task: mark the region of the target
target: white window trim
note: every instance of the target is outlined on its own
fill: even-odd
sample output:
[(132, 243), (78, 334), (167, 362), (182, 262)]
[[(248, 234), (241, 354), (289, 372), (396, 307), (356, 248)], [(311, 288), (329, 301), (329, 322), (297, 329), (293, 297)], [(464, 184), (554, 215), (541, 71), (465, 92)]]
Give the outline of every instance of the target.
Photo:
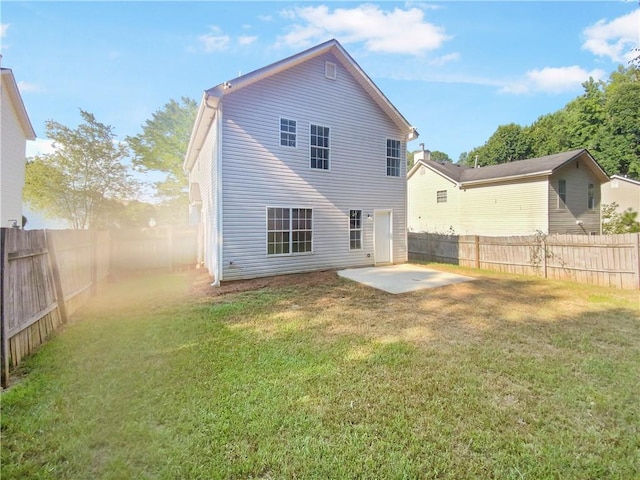
[[(331, 172), (333, 160), (332, 155), (332, 132), (333, 128), (331, 126), (317, 122), (309, 122), (308, 129), (308, 169), (312, 171), (319, 172)], [(311, 167), (311, 148), (313, 147), (311, 144), (311, 127), (313, 126), (320, 127), (329, 129), (329, 137), (328, 135), (329, 144), (328, 148), (329, 152), (328, 165), (328, 169), (324, 169), (316, 168)]]
[[(436, 202), (437, 204), (448, 203), (448, 190), (446, 189), (444, 190), (437, 190), (436, 193)], [(444, 197), (443, 201), (440, 201), (439, 196), (440, 192), (444, 192)]]
[[(397, 138), (387, 137), (385, 141), (385, 165), (384, 163), (385, 171), (385, 176), (388, 178), (398, 178), (398, 179), (402, 178), (402, 152), (403, 148), (402, 140)], [(399, 142), (399, 158), (398, 156), (399, 164), (399, 171), (397, 176), (393, 175), (388, 175), (387, 170), (388, 159), (393, 157), (389, 157), (386, 155), (387, 151), (388, 143), (389, 140)], [(405, 162), (406, 164), (406, 159)]]
[[(296, 256), (301, 256), (312, 255), (315, 250), (315, 229), (314, 208), (309, 206), (266, 205), (265, 210), (265, 254), (267, 258), (274, 258)], [(289, 253), (275, 254), (269, 254), (268, 250), (269, 246), (268, 244), (269, 226), (269, 218), (268, 213), (270, 208), (283, 209), (304, 209), (311, 210), (312, 227), (311, 230), (312, 234), (311, 245), (311, 251), (307, 252), (292, 252), (292, 235), (290, 235), (289, 242)], [(292, 234), (291, 223), (289, 226), (289, 233)], [(290, 222), (291, 220), (291, 214), (290, 216)]]
[[(348, 212), (348, 245), (349, 251), (354, 252), (358, 252), (364, 250), (364, 223), (365, 219), (364, 214), (364, 208), (350, 208)], [(352, 232), (350, 219), (351, 215), (351, 211), (361, 211), (361, 216), (360, 223), (361, 223), (359, 231), (360, 231), (360, 248), (351, 248), (351, 232)]]
[[(333, 62), (325, 61), (325, 77), (328, 79), (332, 80), (336, 80), (337, 78), (337, 64)], [(330, 74), (333, 73), (333, 75)]]
[[(278, 144), (281, 148), (288, 149), (297, 149), (299, 142), (299, 124), (298, 120), (293, 118), (280, 116), (278, 122)], [(281, 124), (282, 120), (292, 121), (296, 122), (295, 141), (295, 146), (282, 145), (281, 140), (281, 133), (282, 135)]]

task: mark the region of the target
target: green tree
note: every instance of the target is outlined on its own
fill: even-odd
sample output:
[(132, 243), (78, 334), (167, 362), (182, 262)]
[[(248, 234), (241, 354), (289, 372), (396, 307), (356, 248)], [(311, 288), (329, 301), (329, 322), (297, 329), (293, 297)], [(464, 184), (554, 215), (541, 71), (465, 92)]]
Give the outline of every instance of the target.
[(124, 162), (128, 154), (127, 146), (116, 141), (112, 127), (98, 122), (93, 114), (80, 109), (83, 122), (77, 128), (73, 129), (52, 120), (46, 122), (46, 136), (54, 141), (55, 152), (35, 157), (26, 163), (24, 197), (30, 206), (48, 216), (65, 220), (72, 228), (79, 229), (92, 228), (98, 224), (100, 216), (107, 214), (113, 200), (124, 200), (136, 194), (139, 186)]
[(467, 164), (473, 166), (477, 155), (478, 161), (478, 165), (482, 166), (499, 164), (529, 158), (531, 151), (531, 141), (522, 127), (512, 122), (511, 124), (499, 126), (494, 133), (483, 146), (473, 150), (467, 155), (466, 160)]
[(137, 169), (142, 172), (156, 171), (165, 174), (165, 178), (155, 183), (156, 196), (162, 201), (162, 210), (165, 214), (165, 220), (171, 223), (185, 223), (188, 216), (188, 200), (187, 177), (182, 168), (198, 107), (195, 101), (186, 97), (182, 97), (179, 102), (172, 99), (159, 110), (152, 114), (142, 127), (142, 133), (125, 139), (134, 153), (133, 162)]
[(461, 156), (460, 163), (473, 165), (477, 156), (479, 165), (489, 165), (509, 161), (542, 156), (578, 148), (587, 148), (609, 175), (621, 174), (640, 179), (640, 69), (634, 63), (626, 68), (621, 66), (609, 76), (608, 81), (597, 81), (591, 78), (583, 83), (584, 93), (571, 101), (563, 108), (555, 112), (539, 117), (532, 125), (525, 127), (513, 124), (499, 126), (486, 143)]
[(452, 161), (448, 154), (445, 153), (441, 151), (432, 151), (431, 154), (431, 160), (438, 162), (445, 162), (452, 163)]
[(415, 162), (414, 159), (414, 152), (407, 150), (406, 154), (407, 166), (407, 171), (411, 169), (413, 166)]
[(609, 204), (604, 204), (601, 206), (602, 218), (602, 229), (604, 234), (611, 234), (634, 233), (640, 232), (640, 222), (638, 222), (638, 212), (634, 211), (630, 208), (622, 212), (618, 212), (617, 210), (619, 206), (616, 202)]

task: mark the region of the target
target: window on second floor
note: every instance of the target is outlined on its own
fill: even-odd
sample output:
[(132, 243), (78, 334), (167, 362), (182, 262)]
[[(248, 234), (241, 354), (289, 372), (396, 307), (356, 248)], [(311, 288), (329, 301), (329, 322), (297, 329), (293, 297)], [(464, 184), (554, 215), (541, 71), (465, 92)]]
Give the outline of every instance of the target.
[(329, 170), (330, 166), (330, 129), (327, 127), (312, 124), (310, 127), (310, 168), (314, 169)]
[(297, 133), (296, 129), (297, 125), (295, 120), (280, 118), (280, 145), (290, 147), (296, 147), (296, 139)]
[(436, 192), (437, 196), (437, 203), (446, 203), (447, 201), (447, 190), (441, 190)]
[(567, 181), (563, 179), (559, 179), (558, 182), (558, 208), (562, 209), (566, 209), (567, 207), (566, 203), (567, 199), (566, 182)]
[(387, 157), (386, 168), (387, 176), (400, 177), (401, 164), (400, 151), (401, 151), (400, 144), (400, 140), (387, 139), (387, 152), (386, 159)]
[(595, 198), (595, 189), (594, 184), (589, 183), (591, 184), (588, 184), (588, 209), (593, 210), (591, 209), (595, 209), (596, 205)]

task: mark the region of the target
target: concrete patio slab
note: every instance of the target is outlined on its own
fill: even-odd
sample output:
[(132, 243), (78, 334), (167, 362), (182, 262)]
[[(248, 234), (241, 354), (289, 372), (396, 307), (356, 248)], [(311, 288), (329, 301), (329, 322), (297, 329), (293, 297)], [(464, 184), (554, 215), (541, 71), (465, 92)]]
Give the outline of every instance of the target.
[(432, 288), (474, 280), (474, 278), (443, 272), (412, 264), (390, 265), (392, 266), (356, 268), (337, 271), (338, 275), (393, 294), (405, 293), (423, 289)]

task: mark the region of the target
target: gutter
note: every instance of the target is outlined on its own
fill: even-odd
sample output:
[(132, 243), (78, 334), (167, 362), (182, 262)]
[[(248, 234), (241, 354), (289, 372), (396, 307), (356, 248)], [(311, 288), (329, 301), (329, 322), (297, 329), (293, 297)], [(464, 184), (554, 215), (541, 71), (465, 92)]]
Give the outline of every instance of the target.
[(467, 181), (459, 183), (460, 188), (464, 188), (468, 186), (480, 185), (482, 184), (503, 182), (512, 180), (525, 179), (540, 177), (546, 177), (552, 175), (553, 171), (547, 170), (549, 171), (538, 172), (527, 174), (511, 176), (489, 178), (487, 179)]

